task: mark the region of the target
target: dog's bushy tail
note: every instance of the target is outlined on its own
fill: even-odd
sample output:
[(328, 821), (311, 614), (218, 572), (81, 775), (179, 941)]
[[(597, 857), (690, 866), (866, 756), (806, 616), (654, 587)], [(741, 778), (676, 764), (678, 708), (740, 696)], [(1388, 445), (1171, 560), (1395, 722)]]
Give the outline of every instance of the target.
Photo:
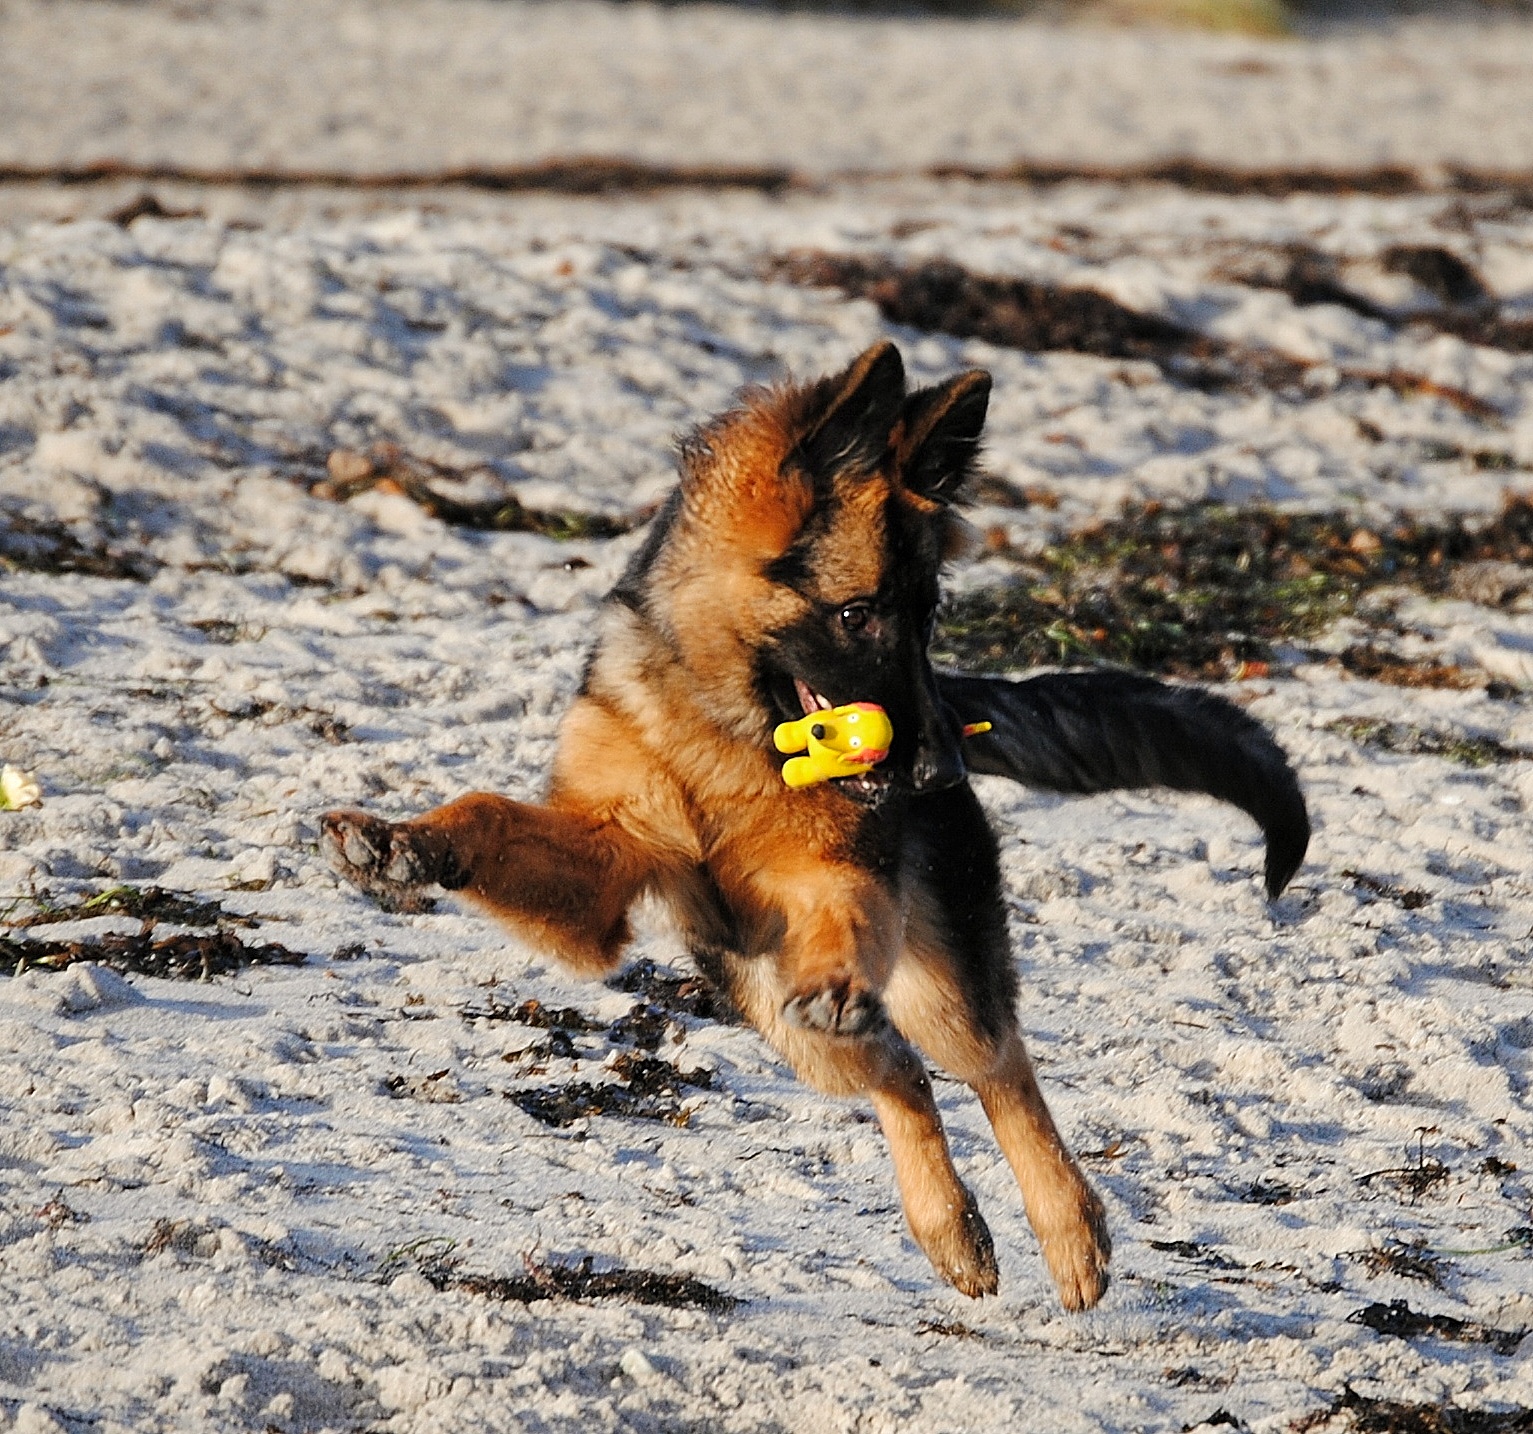
[(1298, 869), (1308, 848), (1310, 826), (1304, 799), (1287, 757), (1262, 724), (1222, 698), (1196, 688), (1171, 686), (1133, 673), (1104, 670), (1046, 674), (1018, 681), (947, 674), (938, 677), (941, 694), (961, 723), (990, 722), (993, 728), (964, 742), (964, 758), (971, 772), (1004, 776), (1030, 786), (1058, 792), (1093, 793), (1112, 789), (1158, 787), (1207, 793), (1247, 812), (1260, 826), (1266, 838), (1265, 884), (1269, 897), (1277, 897)]

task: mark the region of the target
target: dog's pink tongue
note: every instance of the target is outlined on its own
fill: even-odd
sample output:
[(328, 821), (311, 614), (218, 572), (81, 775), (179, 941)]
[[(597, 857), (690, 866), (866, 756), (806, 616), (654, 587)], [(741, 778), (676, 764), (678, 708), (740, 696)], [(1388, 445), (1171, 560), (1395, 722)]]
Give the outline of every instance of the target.
[(794, 678), (796, 693), (806, 716), (822, 710), (830, 710), (830, 702), (816, 694), (802, 679)]

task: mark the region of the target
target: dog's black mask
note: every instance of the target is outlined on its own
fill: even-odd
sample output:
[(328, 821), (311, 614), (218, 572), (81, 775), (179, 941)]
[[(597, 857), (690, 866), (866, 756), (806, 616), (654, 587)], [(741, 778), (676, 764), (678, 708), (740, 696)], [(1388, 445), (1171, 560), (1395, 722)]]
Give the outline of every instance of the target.
[(890, 757), (866, 777), (841, 779), (842, 788), (862, 799), (878, 799), (893, 786), (924, 793), (954, 786), (966, 778), (957, 724), (942, 703), (927, 653), (939, 596), (939, 573), (958, 524), (948, 507), (972, 468), (988, 399), (989, 378), (978, 370), (907, 396), (902, 363), (892, 344), (865, 353), (846, 373), (823, 383), (817, 396), (823, 407), (784, 465), (785, 479), (813, 485), (814, 506), (792, 547), (768, 567), (767, 576), (800, 594), (809, 609), (793, 623), (772, 633), (761, 663), (761, 687), (777, 720), (792, 720), (819, 706), (872, 701), (887, 710), (895, 731)]

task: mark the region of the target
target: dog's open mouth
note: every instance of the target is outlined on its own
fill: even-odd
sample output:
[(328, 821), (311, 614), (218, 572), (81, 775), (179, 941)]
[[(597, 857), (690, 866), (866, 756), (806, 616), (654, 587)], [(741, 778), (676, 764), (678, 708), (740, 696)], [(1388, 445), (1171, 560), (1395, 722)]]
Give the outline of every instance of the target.
[(835, 704), (821, 694), (814, 691), (803, 679), (795, 677), (793, 683), (805, 716), (810, 715), (819, 710), (831, 711)]
[[(845, 754), (843, 759), (849, 762), (867, 763), (867, 770), (857, 775), (832, 778), (838, 790), (863, 799), (873, 799), (883, 795), (893, 782), (893, 771), (877, 767), (888, 757), (888, 748), (883, 748), (854, 755)], [(809, 686), (803, 679), (795, 676), (793, 680), (794, 689), (804, 715), (809, 716), (818, 711), (832, 711), (838, 705)]]

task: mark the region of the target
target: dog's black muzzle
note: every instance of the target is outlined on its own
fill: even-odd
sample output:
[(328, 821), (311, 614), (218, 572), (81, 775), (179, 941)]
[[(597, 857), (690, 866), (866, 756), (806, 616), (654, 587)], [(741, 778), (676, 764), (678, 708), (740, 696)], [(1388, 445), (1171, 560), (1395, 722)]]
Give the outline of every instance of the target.
[(918, 792), (934, 792), (957, 786), (967, 779), (967, 771), (961, 749), (961, 732), (955, 720), (940, 699), (930, 665), (923, 661), (917, 682), (914, 706), (917, 739), (910, 769), (911, 786)]

